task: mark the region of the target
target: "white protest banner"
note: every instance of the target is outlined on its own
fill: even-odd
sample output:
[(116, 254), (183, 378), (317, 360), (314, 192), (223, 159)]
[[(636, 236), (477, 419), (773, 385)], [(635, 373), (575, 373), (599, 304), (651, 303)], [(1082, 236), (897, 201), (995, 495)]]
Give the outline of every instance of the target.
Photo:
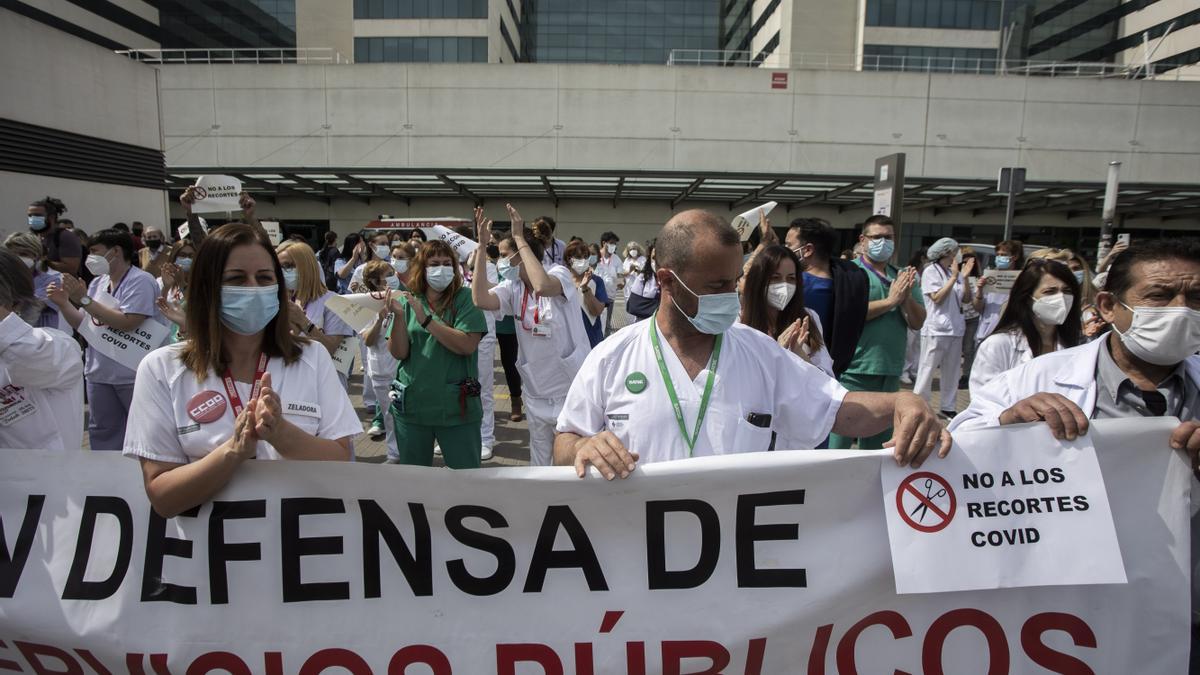
[(985, 287), (985, 292), (995, 292), (1008, 294), (1011, 290), (1014, 284), (1016, 279), (1020, 274), (1020, 270), (1003, 270), (989, 269), (984, 271), (983, 278), (994, 280)]
[(267, 233), (272, 244), (278, 246), (282, 241), (282, 230), (279, 222), (263, 220), (259, 222)]
[(239, 200), (242, 189), (241, 181), (235, 177), (224, 175), (204, 175), (199, 176), (194, 186), (195, 200), (191, 208), (193, 212), (200, 213), (224, 212), (240, 210)]
[(478, 243), (473, 240), (458, 234), (443, 225), (421, 226), (420, 229), (425, 232), (427, 240), (439, 239), (447, 242), (459, 257), (460, 262), (465, 262), (470, 255), (477, 248)]
[[(880, 470), (897, 593), (922, 593), (1052, 585), (1121, 584), (1127, 582), (1103, 479), (1089, 435), (1068, 443), (1053, 441), (1045, 425), (1024, 425), (1008, 431), (995, 446), (967, 448), (956, 445), (948, 457), (915, 471), (884, 462)], [(1028, 453), (1030, 447), (1042, 447), (1042, 452)]]
[(760, 217), (764, 217), (770, 213), (778, 203), (771, 201), (760, 206), (742, 213), (734, 217), (731, 224), (738, 232), (741, 241), (747, 241), (750, 237), (753, 231), (759, 227), (760, 223)]
[[(878, 474), (888, 452), (834, 451), (735, 454), (640, 466), (628, 480), (577, 479), (570, 467), (509, 467), (468, 471), (330, 462), (246, 462), (211, 502), (169, 520), (151, 514), (138, 465), (108, 453), (0, 451), (0, 508), (5, 556), (0, 557), (0, 658), (8, 672), (40, 673), (432, 674), (511, 675), (643, 673), (753, 675), (860, 673), (1185, 673), (1190, 639), (1188, 496), (1191, 474), (1187, 458), (1167, 448), (1171, 419), (1097, 421), (1090, 432), (1108, 492), (1129, 584), (896, 595)], [(962, 434), (962, 447), (1006, 447), (1002, 430)], [(1045, 444), (1018, 450), (1032, 456), (1046, 451)], [(1089, 551), (1060, 561), (1070, 567)]]
[(359, 354), (359, 338), (355, 336), (344, 337), (332, 355), (332, 359), (337, 372), (348, 378), (352, 372), (355, 356)]
[[(169, 327), (151, 318), (147, 318), (136, 328), (128, 332), (119, 330), (99, 323), (88, 314), (80, 324), (77, 330), (91, 348), (128, 368), (135, 371), (143, 358), (164, 343), (170, 332)], [(93, 301), (111, 309), (119, 309), (119, 302), (110, 294), (102, 290), (93, 297)]]
[[(384, 305), (387, 295), (380, 293), (363, 293), (335, 296), (330, 296), (326, 303), (327, 307), (356, 331), (360, 333), (373, 324)], [(392, 291), (392, 298), (399, 298), (403, 295), (401, 291)]]

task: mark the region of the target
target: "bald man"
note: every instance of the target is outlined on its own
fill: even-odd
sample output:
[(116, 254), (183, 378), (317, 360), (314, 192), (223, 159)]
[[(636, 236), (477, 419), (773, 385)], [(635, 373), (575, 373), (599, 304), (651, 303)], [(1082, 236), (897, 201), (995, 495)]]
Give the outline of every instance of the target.
[(898, 463), (919, 466), (935, 449), (941, 457), (950, 450), (950, 437), (932, 409), (922, 399), (909, 393), (851, 392), (762, 333), (736, 322), (740, 310), (737, 283), (743, 269), (739, 235), (721, 216), (702, 210), (690, 210), (673, 217), (661, 230), (656, 243), (657, 280), (662, 292), (659, 310), (651, 319), (629, 326), (599, 344), (588, 356), (571, 386), (557, 423), (554, 456), (556, 465), (574, 465), (581, 478), (592, 464), (607, 478), (627, 477), (639, 461), (654, 462), (706, 455), (813, 448), (831, 432), (867, 437), (893, 426), (896, 433), (889, 444)]

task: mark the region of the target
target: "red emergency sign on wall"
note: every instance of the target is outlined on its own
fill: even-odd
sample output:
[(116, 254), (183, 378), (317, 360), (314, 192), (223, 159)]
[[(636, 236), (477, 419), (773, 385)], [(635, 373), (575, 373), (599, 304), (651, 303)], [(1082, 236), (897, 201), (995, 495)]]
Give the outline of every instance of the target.
[(772, 89), (788, 89), (788, 73), (784, 72), (772, 73), (771, 86)]

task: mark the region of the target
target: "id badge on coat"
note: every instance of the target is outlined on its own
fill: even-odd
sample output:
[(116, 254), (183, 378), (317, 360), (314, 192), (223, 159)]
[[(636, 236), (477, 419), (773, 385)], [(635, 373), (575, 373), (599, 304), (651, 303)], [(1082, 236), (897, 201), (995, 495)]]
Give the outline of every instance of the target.
[(535, 324), (533, 327), (531, 332), (533, 336), (547, 338), (552, 337), (552, 330), (550, 326), (541, 324)]

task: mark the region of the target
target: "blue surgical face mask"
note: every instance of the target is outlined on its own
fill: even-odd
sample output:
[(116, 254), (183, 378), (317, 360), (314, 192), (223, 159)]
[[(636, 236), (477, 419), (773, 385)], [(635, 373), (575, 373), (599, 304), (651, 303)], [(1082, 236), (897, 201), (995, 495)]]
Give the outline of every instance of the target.
[(867, 254), (870, 259), (876, 262), (885, 262), (891, 259), (894, 252), (894, 241), (882, 237), (877, 239), (869, 239)]
[(267, 286), (250, 287), (222, 285), (220, 317), (223, 324), (236, 333), (243, 335), (254, 335), (263, 330), (277, 314), (279, 310), (278, 284)]
[(502, 259), (497, 262), (497, 272), (501, 279), (507, 281), (512, 281), (519, 278), (519, 266), (515, 266), (507, 259)]
[(409, 259), (399, 258), (392, 258), (392, 266), (399, 274), (404, 274), (408, 271), (409, 263)]
[(740, 313), (740, 297), (736, 291), (725, 293), (699, 295), (686, 286), (678, 276), (672, 270), (672, 274), (682, 287), (698, 299), (698, 309), (695, 317), (688, 316), (678, 305), (672, 297), (672, 302), (677, 310), (699, 331), (706, 334), (717, 335), (726, 332), (736, 321)]
[(192, 265), (193, 259), (189, 257), (180, 257), (176, 259), (175, 264), (183, 271), (189, 271)]
[(598, 255), (590, 255), (588, 258), (588, 264), (594, 267), (598, 262)]
[(45, 216), (28, 216), (28, 225), (31, 230), (38, 232), (45, 230), (48, 226)]
[(290, 290), (294, 290), (297, 288), (298, 280), (298, 270), (295, 268), (283, 268), (282, 272), (286, 288)]
[(453, 282), (455, 274), (453, 266), (443, 265), (442, 266), (426, 267), (425, 272), (426, 280), (433, 289), (440, 292), (446, 289)]
[(997, 270), (1009, 270), (1012, 265), (1012, 258), (1009, 256), (997, 255), (995, 258), (995, 265)]
[(1084, 270), (1074, 270), (1073, 274), (1078, 284), (1084, 284)]
[(400, 280), (393, 276), (386, 279), (386, 284), (390, 290), (395, 291), (400, 289)]

